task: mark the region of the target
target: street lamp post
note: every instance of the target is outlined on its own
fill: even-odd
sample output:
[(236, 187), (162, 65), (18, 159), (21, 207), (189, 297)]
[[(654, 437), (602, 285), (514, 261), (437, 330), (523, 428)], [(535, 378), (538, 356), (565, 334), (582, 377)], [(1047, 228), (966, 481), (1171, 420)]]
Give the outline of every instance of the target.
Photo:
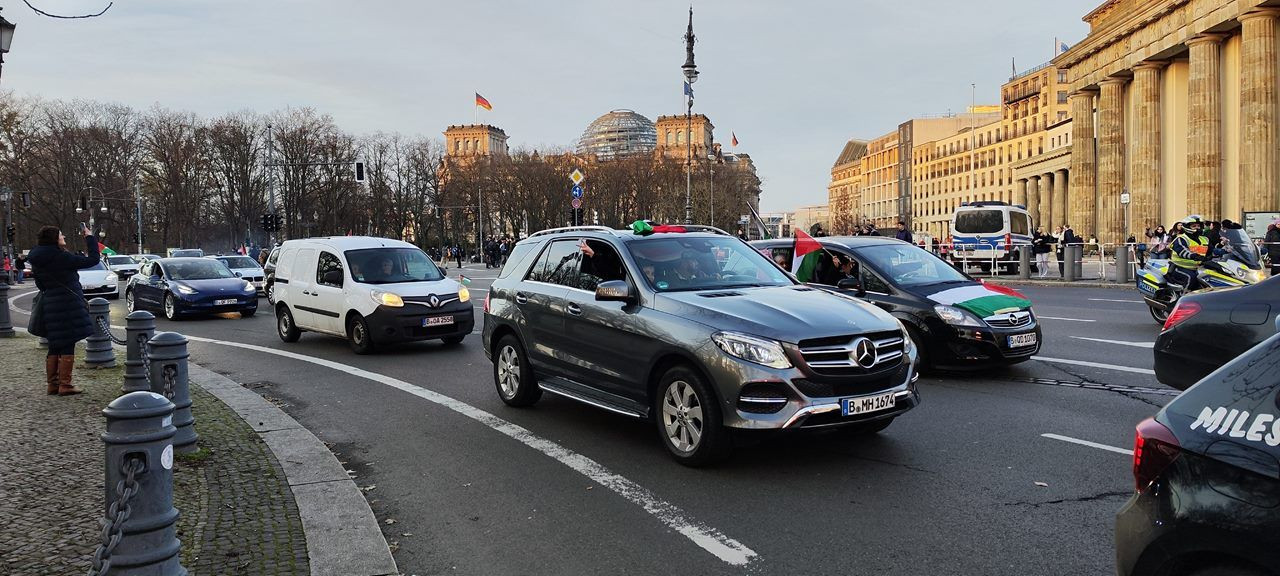
[[(9, 188), (5, 187), (0, 188), (0, 200), (5, 204), (6, 214), (5, 231), (6, 229), (6, 238), (3, 252), (5, 257), (13, 261), (13, 241), (9, 240), (7, 235), (12, 223), (12, 215), (11, 202), (13, 193)], [(10, 284), (13, 280), (9, 271), (5, 271), (5, 282)]]
[(3, 55), (9, 52), (15, 29), (17, 24), (10, 22), (2, 16), (0, 16), (0, 69), (2, 69), (3, 61)]
[(687, 32), (685, 36), (687, 56), (686, 62), (682, 66), (682, 70), (688, 85), (685, 91), (687, 105), (686, 112), (686, 144), (687, 148), (686, 163), (686, 191), (685, 224), (693, 224), (691, 199), (692, 177), (693, 142), (691, 115), (693, 103), (692, 85), (696, 82), (698, 75), (694, 57), (694, 47), (696, 40), (692, 25), (693, 11), (690, 6)]

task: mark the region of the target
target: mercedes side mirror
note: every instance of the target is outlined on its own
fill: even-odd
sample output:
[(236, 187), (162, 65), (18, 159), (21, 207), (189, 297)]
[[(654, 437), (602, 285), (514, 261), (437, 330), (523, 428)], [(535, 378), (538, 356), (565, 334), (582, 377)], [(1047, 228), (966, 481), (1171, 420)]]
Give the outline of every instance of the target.
[(595, 291), (597, 301), (617, 301), (627, 303), (633, 302), (634, 298), (630, 284), (625, 281), (619, 280), (600, 282)]

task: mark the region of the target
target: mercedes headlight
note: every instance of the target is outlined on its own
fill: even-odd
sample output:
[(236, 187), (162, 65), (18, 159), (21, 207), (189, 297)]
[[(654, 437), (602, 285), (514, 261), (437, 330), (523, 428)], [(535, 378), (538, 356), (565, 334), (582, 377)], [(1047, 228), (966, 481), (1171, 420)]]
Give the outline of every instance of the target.
[(400, 295), (393, 293), (380, 290), (372, 290), (370, 293), (371, 298), (378, 304), (390, 307), (404, 307), (404, 302)]
[(773, 368), (780, 369), (790, 368), (791, 364), (779, 342), (760, 338), (744, 334), (731, 332), (719, 332), (712, 335), (713, 341), (726, 353), (739, 359)]
[(470, 299), (470, 294), (469, 289), (464, 286), (459, 286), (458, 297), (459, 302), (468, 302)]
[(904, 322), (899, 319), (898, 322), (900, 326), (900, 329), (903, 340), (903, 347), (904, 353), (909, 355), (915, 344), (911, 337), (911, 335)]
[(970, 313), (956, 307), (938, 304), (934, 306), (934, 310), (943, 321), (949, 324), (959, 326), (983, 326), (982, 322)]
[(197, 293), (195, 289), (183, 284), (176, 284), (176, 290), (180, 293), (186, 295), (193, 295)]

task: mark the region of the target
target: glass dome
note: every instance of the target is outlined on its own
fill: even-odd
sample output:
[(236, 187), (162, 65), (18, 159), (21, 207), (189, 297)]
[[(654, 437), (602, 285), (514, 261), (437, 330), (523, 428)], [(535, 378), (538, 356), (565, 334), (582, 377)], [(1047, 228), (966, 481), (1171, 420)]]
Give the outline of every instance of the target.
[(593, 121), (584, 132), (578, 143), (577, 150), (579, 154), (591, 153), (604, 160), (626, 155), (651, 152), (655, 149), (657, 138), (655, 124), (647, 118), (630, 110), (614, 110)]

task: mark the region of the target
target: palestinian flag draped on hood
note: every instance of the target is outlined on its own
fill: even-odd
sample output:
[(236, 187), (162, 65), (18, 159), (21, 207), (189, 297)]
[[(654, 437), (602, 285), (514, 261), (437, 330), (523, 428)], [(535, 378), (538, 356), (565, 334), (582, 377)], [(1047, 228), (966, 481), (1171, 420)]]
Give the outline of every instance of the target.
[(796, 229), (794, 243), (794, 254), (792, 264), (792, 273), (802, 282), (810, 282), (814, 281), (815, 272), (822, 252), (822, 246), (809, 235), (802, 230)]
[(980, 284), (947, 289), (928, 295), (928, 298), (940, 304), (958, 307), (974, 314), (979, 318), (984, 318), (997, 314), (1021, 310), (1031, 306), (1032, 302), (1016, 290), (1004, 286), (982, 283)]

